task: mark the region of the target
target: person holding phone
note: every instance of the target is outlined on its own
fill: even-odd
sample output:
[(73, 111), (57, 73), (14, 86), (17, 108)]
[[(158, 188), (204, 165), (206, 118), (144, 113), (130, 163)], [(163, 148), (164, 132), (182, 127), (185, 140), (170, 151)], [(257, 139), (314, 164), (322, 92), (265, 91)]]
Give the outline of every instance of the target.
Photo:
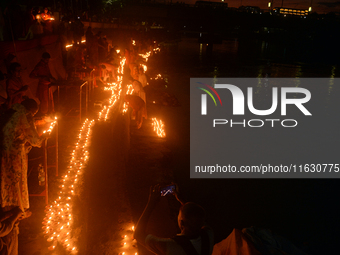
[[(205, 223), (206, 214), (204, 209), (200, 205), (191, 202), (185, 203), (180, 197), (177, 191), (170, 186), (169, 189), (161, 189), (159, 185), (150, 188), (149, 199), (147, 204), (137, 224), (135, 232), (135, 238), (139, 244), (156, 254), (163, 255), (211, 255), (212, 253), (214, 243), (213, 238), (213, 231)], [(146, 232), (148, 221), (154, 209), (157, 205), (163, 194), (168, 194), (173, 193), (176, 197), (176, 198), (182, 205), (179, 211), (178, 218), (178, 223), (181, 233), (172, 238), (163, 238), (155, 236)]]

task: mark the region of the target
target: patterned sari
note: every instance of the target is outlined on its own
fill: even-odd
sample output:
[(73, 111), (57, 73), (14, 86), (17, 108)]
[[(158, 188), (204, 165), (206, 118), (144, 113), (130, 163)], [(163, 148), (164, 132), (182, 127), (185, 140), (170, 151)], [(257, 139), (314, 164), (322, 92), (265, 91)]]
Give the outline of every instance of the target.
[(20, 104), (13, 104), (12, 109), (16, 110), (4, 126), (2, 130), (3, 136), (1, 155), (1, 170), (0, 174), (1, 188), (1, 193), (0, 200), (2, 208), (9, 206), (18, 206), (23, 210), (29, 207), (29, 196), (27, 182), (27, 154), (32, 146), (40, 147), (43, 139), (40, 138), (35, 128), (32, 116), (27, 114), (25, 107)]

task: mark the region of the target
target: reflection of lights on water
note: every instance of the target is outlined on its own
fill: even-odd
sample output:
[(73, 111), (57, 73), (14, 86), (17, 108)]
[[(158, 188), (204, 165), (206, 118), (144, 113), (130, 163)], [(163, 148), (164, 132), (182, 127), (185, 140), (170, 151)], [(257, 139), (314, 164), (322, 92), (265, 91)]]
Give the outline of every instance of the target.
[(151, 124), (154, 126), (154, 130), (160, 138), (161, 137), (165, 137), (164, 124), (161, 120), (157, 120), (156, 118), (152, 118), (153, 123)]

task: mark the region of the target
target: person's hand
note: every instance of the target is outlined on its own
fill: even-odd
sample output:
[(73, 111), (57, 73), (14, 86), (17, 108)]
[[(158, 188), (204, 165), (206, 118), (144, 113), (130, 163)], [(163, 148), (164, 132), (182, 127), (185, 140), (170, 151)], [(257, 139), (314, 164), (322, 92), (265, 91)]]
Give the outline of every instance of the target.
[(22, 220), (27, 218), (31, 216), (32, 214), (32, 212), (28, 209), (27, 208), (23, 214), (22, 214), (18, 220)]
[(152, 186), (150, 187), (149, 198), (149, 204), (155, 204), (159, 202), (157, 201), (159, 201), (161, 197), (160, 190), (160, 185), (158, 184), (156, 185), (152, 187)]
[(185, 202), (181, 196), (180, 192), (179, 187), (176, 183), (172, 183), (173, 186), (174, 184), (176, 188), (175, 189), (173, 192), (173, 194), (179, 202), (183, 205)]

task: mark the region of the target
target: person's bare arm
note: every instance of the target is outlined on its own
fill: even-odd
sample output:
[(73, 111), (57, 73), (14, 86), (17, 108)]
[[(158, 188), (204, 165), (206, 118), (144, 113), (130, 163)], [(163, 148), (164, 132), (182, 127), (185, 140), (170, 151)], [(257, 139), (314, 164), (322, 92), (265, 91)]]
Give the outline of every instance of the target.
[(173, 184), (177, 187), (176, 188), (174, 191), (174, 193), (173, 193), (176, 198), (181, 204), (182, 205), (186, 203), (186, 202), (183, 198), (179, 191), (179, 188), (177, 184)]
[(144, 246), (145, 246), (145, 240), (147, 235), (146, 230), (147, 224), (152, 212), (157, 204), (160, 198), (160, 187), (161, 186), (157, 185), (155, 186), (150, 188), (149, 199), (147, 204), (138, 222), (136, 227), (134, 236), (138, 243)]

